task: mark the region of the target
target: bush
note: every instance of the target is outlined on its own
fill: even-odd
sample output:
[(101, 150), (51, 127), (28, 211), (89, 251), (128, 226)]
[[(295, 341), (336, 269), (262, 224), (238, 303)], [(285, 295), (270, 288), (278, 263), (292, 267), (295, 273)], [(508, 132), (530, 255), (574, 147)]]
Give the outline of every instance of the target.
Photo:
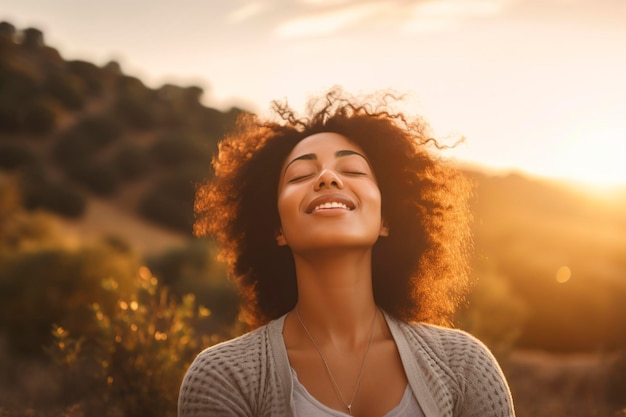
[(152, 111), (150, 101), (127, 97), (119, 97), (115, 104), (115, 116), (125, 123), (129, 127), (141, 130), (148, 130), (154, 128), (157, 123), (156, 119)]
[(123, 130), (117, 121), (107, 116), (96, 116), (83, 119), (75, 126), (70, 130), (64, 133), (54, 146), (53, 151), (53, 155), (55, 159), (59, 164), (63, 165), (66, 172), (70, 171), (75, 165), (83, 163), (85, 159), (93, 157), (94, 154), (103, 149), (120, 137)]
[(115, 118), (105, 115), (100, 115), (96, 116), (91, 116), (83, 118), (76, 124), (72, 130), (73, 133), (90, 141), (94, 144), (95, 149), (100, 149), (105, 147), (120, 137), (123, 132), (123, 127)]
[(114, 295), (101, 286), (101, 281), (107, 277), (115, 277), (126, 292), (131, 284), (137, 261), (126, 254), (121, 254), (108, 247), (102, 246), (71, 251), (60, 249), (48, 249), (19, 253), (7, 258), (3, 258), (0, 264), (0, 333), (10, 336), (9, 340), (11, 350), (22, 355), (43, 355), (42, 347), (50, 344), (52, 340), (50, 330), (53, 323), (61, 323), (72, 332), (88, 335), (97, 330), (90, 318), (90, 305), (97, 301), (109, 315), (113, 310), (116, 302)]
[(49, 100), (43, 100), (36, 100), (28, 105), (25, 110), (23, 124), (26, 131), (38, 135), (46, 134), (51, 132), (56, 128), (57, 122), (57, 117), (55, 105)]
[(96, 147), (94, 143), (87, 138), (75, 133), (71, 131), (64, 134), (54, 145), (52, 149), (52, 154), (56, 162), (61, 165), (66, 172), (75, 164), (87, 158), (95, 152)]
[(68, 173), (69, 177), (88, 187), (90, 191), (100, 195), (107, 196), (114, 194), (117, 190), (120, 182), (119, 177), (115, 168), (110, 162), (95, 161), (90, 159), (85, 160), (75, 163), (68, 167)]
[(85, 103), (85, 100), (83, 92), (84, 87), (79, 78), (65, 73), (51, 73), (45, 81), (44, 89), (47, 93), (58, 100), (65, 107), (70, 110), (79, 110), (83, 108)]
[(185, 171), (178, 172), (159, 181), (141, 197), (139, 208), (140, 214), (149, 220), (154, 221), (165, 226), (187, 233), (191, 234), (194, 219), (193, 206), (195, 195), (195, 185), (204, 175), (204, 170), (201, 168), (194, 169), (193, 168)]
[(119, 174), (123, 178), (129, 180), (140, 178), (149, 171), (151, 164), (147, 151), (139, 147), (129, 144), (120, 147), (114, 158), (114, 163)]
[(82, 80), (86, 87), (86, 91), (91, 95), (98, 96), (102, 93), (104, 82), (103, 84), (102, 70), (92, 63), (75, 59), (74, 61), (68, 61), (67, 64), (68, 70)]
[(13, 170), (37, 162), (37, 158), (32, 151), (25, 146), (20, 144), (0, 142), (0, 169)]
[(118, 301), (113, 311), (107, 313), (98, 302), (91, 304), (92, 311), (91, 318), (98, 330), (90, 337), (69, 331), (63, 326), (54, 328), (55, 342), (49, 352), (65, 372), (68, 391), (73, 392), (76, 400), (90, 399), (91, 407), (86, 406), (88, 415), (99, 414), (113, 406), (126, 416), (175, 416), (179, 386), (186, 369), (198, 350), (220, 340), (218, 336), (199, 336), (195, 329), (198, 323), (211, 315), (210, 310), (196, 305), (193, 295), (186, 295), (179, 304), (170, 295), (166, 288), (159, 289), (158, 282), (146, 267), (139, 268), (136, 288), (126, 292), (120, 290), (115, 280), (107, 280), (106, 288)]
[(141, 216), (156, 223), (174, 230), (191, 235), (194, 220), (193, 207), (191, 201), (186, 201), (174, 200), (169, 196), (160, 192), (157, 185), (143, 195), (140, 201), (138, 209)]
[(82, 216), (86, 208), (86, 200), (84, 196), (73, 188), (64, 184), (47, 180), (42, 173), (33, 168), (25, 171), (20, 178), (20, 184), (23, 195), (23, 201), (25, 208), (32, 210), (35, 209), (43, 209), (48, 210), (68, 218), (78, 218)]
[(191, 140), (184, 137), (169, 136), (156, 141), (150, 150), (150, 154), (156, 163), (165, 167), (194, 166), (206, 167), (210, 166), (212, 155), (208, 147), (202, 147)]
[(22, 104), (32, 100), (41, 94), (41, 86), (37, 79), (32, 75), (25, 71), (21, 71), (10, 66), (4, 65), (0, 61), (0, 90), (2, 94), (0, 97), (2, 104), (8, 106), (13, 105), (15, 109), (17, 104)]
[(237, 319), (239, 299), (238, 294), (233, 284), (227, 278), (225, 266), (216, 260), (217, 252), (212, 244), (208, 240), (198, 239), (192, 241), (184, 247), (176, 248), (149, 258), (146, 263), (154, 273), (159, 276), (162, 283), (171, 289), (173, 294), (181, 297), (185, 294), (191, 293), (195, 295), (198, 303), (208, 307), (212, 312), (210, 320), (206, 323), (208, 327), (202, 330), (211, 333), (219, 332), (233, 327)]

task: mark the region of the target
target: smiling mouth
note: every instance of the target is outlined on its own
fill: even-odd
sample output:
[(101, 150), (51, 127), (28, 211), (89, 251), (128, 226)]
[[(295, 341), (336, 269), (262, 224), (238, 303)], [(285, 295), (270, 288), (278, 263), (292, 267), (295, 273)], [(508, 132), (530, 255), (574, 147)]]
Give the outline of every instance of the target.
[(320, 210), (333, 209), (337, 209), (337, 208), (346, 210), (350, 210), (350, 209), (346, 204), (337, 202), (328, 202), (315, 206), (312, 211), (312, 212)]
[(309, 214), (326, 210), (336, 210), (351, 211), (355, 209), (356, 207), (355, 203), (348, 197), (344, 195), (335, 193), (336, 194), (328, 194), (319, 196), (309, 203), (309, 204), (305, 211)]

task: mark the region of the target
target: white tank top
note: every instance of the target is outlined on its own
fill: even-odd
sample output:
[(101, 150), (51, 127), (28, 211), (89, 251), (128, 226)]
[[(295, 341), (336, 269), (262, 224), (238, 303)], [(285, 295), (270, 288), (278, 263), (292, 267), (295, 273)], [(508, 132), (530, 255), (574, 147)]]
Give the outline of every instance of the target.
[[(349, 415), (342, 412), (331, 408), (321, 403), (310, 394), (298, 379), (295, 370), (291, 367), (294, 388), (293, 393), (296, 415), (300, 417), (345, 417)], [(409, 385), (408, 384), (402, 398), (399, 404), (382, 417), (425, 417)]]

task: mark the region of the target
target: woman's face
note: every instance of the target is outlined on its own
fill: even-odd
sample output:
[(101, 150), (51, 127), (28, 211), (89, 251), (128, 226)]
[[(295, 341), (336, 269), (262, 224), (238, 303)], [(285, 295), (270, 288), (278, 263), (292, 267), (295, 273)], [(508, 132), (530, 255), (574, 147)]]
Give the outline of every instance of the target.
[(288, 245), (295, 254), (313, 250), (352, 247), (371, 247), (381, 235), (388, 234), (381, 220), (381, 195), (372, 169), (362, 149), (340, 134), (326, 132), (312, 135), (299, 142), (284, 161), (278, 186), (278, 210), (281, 222), (281, 228), (276, 241), (281, 245)]

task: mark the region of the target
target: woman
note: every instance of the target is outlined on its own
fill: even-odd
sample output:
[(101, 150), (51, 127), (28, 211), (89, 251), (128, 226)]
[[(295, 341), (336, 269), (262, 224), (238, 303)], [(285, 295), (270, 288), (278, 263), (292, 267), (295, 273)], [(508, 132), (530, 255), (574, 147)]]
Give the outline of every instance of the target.
[(466, 289), (467, 250), (470, 245), (466, 199), (469, 190), (461, 175), (434, 157), (431, 152), (437, 143), (426, 136), (427, 127), (422, 120), (411, 120), (387, 110), (385, 95), (375, 108), (345, 97), (341, 91), (333, 90), (309, 108), (309, 118), (299, 118), (286, 105), (274, 103), (281, 122), (244, 120), (233, 134), (220, 144), (213, 178), (198, 189), (196, 233), (213, 235), (221, 245), (221, 253), (238, 285), (242, 299), (242, 317), (254, 330), (240, 337), (204, 350), (192, 363), (181, 385), (178, 416), (390, 416), (514, 416), (512, 401), (502, 372), (485, 346), (466, 333), (445, 327)]

